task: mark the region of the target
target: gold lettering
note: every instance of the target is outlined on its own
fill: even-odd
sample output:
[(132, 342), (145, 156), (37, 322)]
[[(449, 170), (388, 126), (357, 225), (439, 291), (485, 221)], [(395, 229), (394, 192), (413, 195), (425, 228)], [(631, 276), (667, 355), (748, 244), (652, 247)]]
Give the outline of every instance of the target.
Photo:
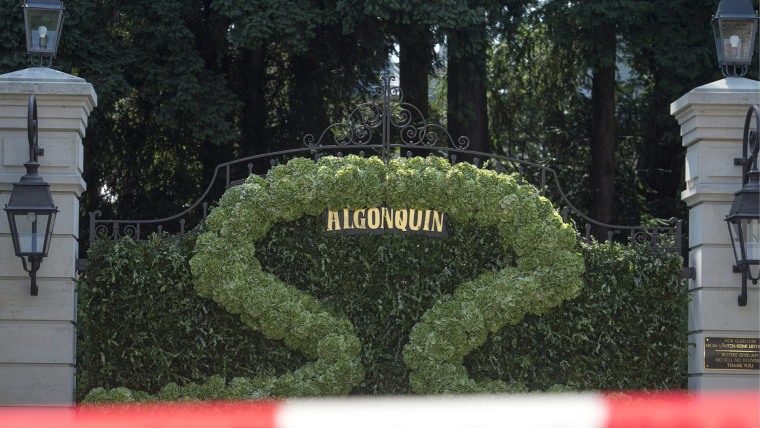
[[(431, 236), (446, 236), (445, 228), (446, 214), (435, 210), (405, 209), (393, 209), (385, 207), (374, 207), (351, 210), (346, 208), (337, 210), (327, 210), (322, 214), (327, 223), (326, 231), (342, 231), (349, 234), (356, 234), (360, 230), (366, 230), (394, 232), (426, 232)], [(750, 348), (752, 345), (731, 345), (723, 347), (737, 347)], [(705, 348), (716, 346), (706, 341)]]
[(370, 208), (368, 211), (367, 216), (368, 228), (374, 230), (380, 228), (382, 223), (382, 217), (378, 208)]
[(328, 220), (327, 229), (329, 231), (337, 231), (341, 230), (340, 219), (337, 211), (328, 210), (328, 215), (327, 222)]
[(419, 210), (413, 209), (409, 209), (409, 226), (410, 230), (414, 231), (418, 231), (421, 229), (423, 222), (423, 212)]
[(408, 212), (404, 208), (400, 210), (395, 210), (395, 217), (394, 215), (395, 223), (394, 221), (395, 228), (403, 232), (405, 232), (407, 228), (408, 218)]
[(347, 209), (343, 209), (343, 228), (346, 229), (352, 229), (355, 227), (351, 224), (349, 212), (350, 213), (351, 212)]
[(432, 211), (433, 216), (432, 223), (432, 227), (433, 231), (441, 233), (443, 229), (444, 219), (444, 213), (443, 213), (436, 211)]
[(394, 210), (393, 209), (389, 209), (385, 207), (382, 207), (383, 221), (381, 227), (385, 229), (385, 228), (392, 229), (393, 227)]
[(353, 220), (354, 224), (354, 227), (358, 229), (366, 229), (365, 218), (365, 209), (359, 209), (354, 212)]

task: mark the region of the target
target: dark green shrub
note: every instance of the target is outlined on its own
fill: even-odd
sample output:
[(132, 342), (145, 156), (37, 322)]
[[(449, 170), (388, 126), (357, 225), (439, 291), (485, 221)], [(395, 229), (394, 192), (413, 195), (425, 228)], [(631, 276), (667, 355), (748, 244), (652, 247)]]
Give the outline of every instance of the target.
[(469, 366), (473, 372), (483, 376), (507, 378), (524, 383), (531, 389), (544, 390), (557, 383), (576, 390), (621, 390), (682, 389), (687, 387), (687, 288), (679, 274), (682, 264), (682, 258), (674, 253), (653, 252), (642, 246), (625, 246), (615, 243), (601, 244), (583, 244), (581, 248), (586, 263), (585, 286), (579, 297), (540, 316), (528, 316), (518, 328), (503, 331), (493, 336), (481, 352), (470, 359)]
[[(193, 279), (187, 270), (191, 243), (171, 244), (154, 239), (146, 244), (100, 242), (91, 250), (90, 286), (81, 288), (82, 360), (80, 375), (83, 388), (125, 386), (143, 391), (97, 389), (90, 398), (97, 401), (161, 399), (233, 398), (335, 394), (452, 393), (558, 388), (595, 389), (665, 388), (682, 386), (685, 355), (685, 293), (678, 278), (680, 263), (677, 256), (653, 253), (642, 247), (623, 247), (614, 244), (584, 246), (586, 291), (579, 301), (560, 303), (580, 293), (584, 259), (576, 246), (574, 233), (532, 186), (520, 186), (514, 178), (464, 164), (453, 166), (438, 158), (397, 159), (390, 163), (350, 156), (345, 158), (297, 159), (272, 169), (265, 179), (254, 177), (227, 192), (206, 222), (207, 232), (200, 235), (191, 260)], [(328, 236), (318, 216), (325, 209), (338, 206), (355, 209), (384, 203), (392, 207), (420, 206), (449, 213), (451, 236), (445, 239), (395, 235)], [(199, 298), (196, 292), (225, 307)], [(525, 319), (526, 313), (544, 316)]]
[(97, 387), (113, 388), (122, 386), (154, 393), (171, 381), (180, 384), (204, 381), (209, 375), (218, 374), (228, 379), (236, 376), (252, 376), (261, 371), (282, 371), (294, 364), (300, 364), (303, 358), (279, 342), (265, 340), (260, 335), (241, 327), (239, 317), (228, 313), (212, 301), (199, 297), (193, 288), (187, 262), (193, 245), (192, 241), (172, 243), (153, 238), (138, 244), (128, 239), (117, 241), (99, 240), (89, 249), (86, 281), (80, 281), (78, 292), (77, 394), (80, 399), (91, 389)]
[[(166, 383), (202, 383), (214, 373), (231, 382), (234, 377), (278, 372), (303, 364), (303, 358), (278, 341), (270, 341), (244, 327), (238, 316), (225, 312), (216, 303), (198, 296), (192, 288), (187, 263), (192, 243), (174, 244), (153, 239), (145, 243), (100, 241), (89, 251), (89, 285), (80, 284), (78, 381), (80, 398), (92, 388), (123, 386), (156, 394)], [(578, 390), (673, 389), (686, 387), (686, 289), (679, 277), (681, 261), (677, 255), (652, 252), (641, 246), (628, 247), (617, 244), (593, 244), (580, 247), (587, 267), (581, 296), (541, 316), (528, 316), (523, 323), (490, 336), (486, 344), (467, 358), (466, 364), (472, 375), (522, 383), (532, 390), (546, 390), (557, 384)], [(499, 268), (507, 263), (498, 249), (501, 244), (496, 233), (453, 224), (448, 241), (420, 237), (320, 235), (321, 223), (310, 216), (274, 227), (258, 249), (259, 258), (268, 270), (322, 299), (328, 307), (351, 318), (363, 343), (362, 360), (366, 370), (365, 381), (352, 392), (356, 394), (409, 393), (409, 372), (400, 354), (412, 327), (433, 302), (482, 270)], [(238, 381), (237, 387), (251, 391)]]
[[(87, 276), (89, 283), (80, 283), (79, 314), (80, 333), (78, 374), (80, 398), (92, 388), (121, 386), (156, 393), (167, 383), (202, 382), (207, 375), (220, 374), (230, 381), (233, 377), (278, 372), (303, 364), (303, 358), (278, 341), (271, 341), (245, 327), (238, 315), (229, 314), (213, 301), (198, 296), (193, 289), (187, 263), (193, 243), (179, 244), (152, 239), (146, 243), (100, 240), (90, 249)], [(362, 359), (366, 369), (365, 381), (354, 392), (362, 394), (407, 393), (409, 372), (401, 357), (401, 349), (408, 340), (409, 332), (424, 311), (466, 279), (471, 279), (484, 269), (494, 269), (505, 264), (498, 235), (452, 224), (447, 239), (430, 239), (418, 236), (378, 235), (350, 236), (325, 234), (320, 219), (305, 217), (296, 221), (275, 226), (257, 250), (260, 259), (270, 272), (316, 296), (335, 312), (347, 315), (352, 321), (363, 344)]]

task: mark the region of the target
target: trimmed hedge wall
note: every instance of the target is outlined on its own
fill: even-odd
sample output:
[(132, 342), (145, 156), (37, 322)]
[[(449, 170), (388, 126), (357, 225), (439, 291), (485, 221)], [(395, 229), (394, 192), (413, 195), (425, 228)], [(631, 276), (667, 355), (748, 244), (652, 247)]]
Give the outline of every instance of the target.
[[(234, 378), (278, 374), (304, 364), (305, 358), (278, 341), (271, 341), (245, 327), (237, 315), (231, 315), (212, 301), (198, 296), (192, 286), (188, 262), (193, 242), (172, 243), (153, 239), (144, 243), (98, 240), (88, 253), (89, 283), (79, 283), (78, 398), (83, 398), (91, 388), (131, 387), (110, 391), (100, 389), (91, 394), (90, 401), (133, 401), (147, 396), (135, 390), (155, 394), (160, 399), (180, 399), (189, 395), (211, 398), (252, 396), (251, 389)], [(613, 244), (582, 245), (580, 249), (586, 264), (585, 285), (579, 297), (540, 316), (529, 316), (520, 324), (491, 335), (484, 345), (465, 359), (466, 368), (475, 379), (485, 377), (510, 382), (514, 389), (544, 390), (564, 387), (577, 390), (678, 389), (686, 387), (687, 326), (686, 321), (687, 293), (680, 278), (681, 260), (677, 255), (652, 252), (639, 246)], [(353, 389), (352, 394), (383, 394), (410, 393), (409, 370), (403, 363), (401, 350), (408, 341), (411, 328), (436, 300), (479, 272), (496, 269), (512, 262), (502, 253), (497, 232), (453, 223), (448, 240), (409, 236), (325, 236), (319, 218), (304, 217), (299, 220), (274, 226), (257, 248), (258, 260), (272, 273), (321, 299), (327, 306), (351, 320), (363, 345), (361, 356), (366, 372), (362, 385)], [(188, 389), (176, 387), (194, 382)]]
[(188, 260), (193, 247), (192, 239), (176, 243), (158, 240), (155, 236), (139, 244), (127, 239), (117, 241), (99, 240), (92, 245), (88, 253), (87, 281), (79, 281), (78, 296), (77, 396), (81, 400), (90, 389), (97, 387), (113, 388), (123, 386), (156, 393), (165, 385), (172, 382), (182, 385), (203, 380), (214, 373), (229, 378), (236, 376), (253, 376), (262, 371), (273, 371), (284, 365), (299, 364), (304, 359), (277, 341), (267, 341), (258, 334), (242, 327), (238, 316), (230, 314), (213, 302), (197, 295), (192, 284)]
[(624, 390), (685, 389), (687, 385), (687, 307), (689, 299), (685, 282), (681, 278), (682, 258), (672, 253), (653, 252), (642, 246), (625, 246), (615, 243), (580, 245), (586, 263), (585, 286), (579, 297), (541, 316), (528, 316), (520, 326), (496, 334), (468, 363), (471, 370), (477, 375), (505, 378), (524, 383), (531, 390), (546, 390), (560, 384), (571, 390)]
[[(294, 159), (227, 191), (209, 217), (190, 255), (192, 242), (170, 244), (155, 237), (147, 243), (99, 241), (91, 250), (89, 285), (82, 287), (80, 393), (96, 385), (84, 401), (131, 401), (365, 394), (494, 392), (566, 388), (587, 389), (667, 388), (684, 386), (686, 292), (678, 279), (679, 257), (613, 245), (577, 247), (575, 233), (533, 186), (519, 185), (515, 177), (434, 157), (391, 160), (348, 156), (344, 158)], [(326, 233), (319, 215), (326, 209), (379, 207), (412, 208), (448, 212), (450, 237), (443, 239), (396, 235), (343, 236)], [(582, 290), (585, 255), (587, 296), (569, 304)]]

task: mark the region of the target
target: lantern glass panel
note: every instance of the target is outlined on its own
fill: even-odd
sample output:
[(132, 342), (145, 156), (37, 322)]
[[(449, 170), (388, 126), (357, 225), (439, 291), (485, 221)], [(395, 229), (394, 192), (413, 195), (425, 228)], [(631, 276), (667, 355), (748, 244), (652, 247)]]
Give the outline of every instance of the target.
[(746, 226), (746, 257), (745, 262), (750, 270), (751, 277), (757, 279), (760, 275), (760, 219), (755, 218), (746, 220), (743, 222)]
[(62, 12), (58, 9), (39, 8), (27, 7), (25, 11), (27, 30), (27, 51), (39, 54), (45, 54), (54, 55), (59, 39), (61, 19)]
[(754, 47), (754, 41), (757, 29), (755, 19), (716, 19), (715, 24), (716, 45), (719, 62), (726, 64), (746, 64), (750, 63)]
[(736, 259), (739, 264), (745, 263), (760, 262), (760, 220), (756, 219), (751, 219), (743, 218), (731, 222), (731, 232)]
[(48, 212), (39, 212), (29, 211), (31, 212), (13, 213), (13, 220), (15, 224), (18, 241), (19, 253), (25, 255), (46, 255), (49, 242), (46, 241), (47, 233), (54, 220), (54, 213)]

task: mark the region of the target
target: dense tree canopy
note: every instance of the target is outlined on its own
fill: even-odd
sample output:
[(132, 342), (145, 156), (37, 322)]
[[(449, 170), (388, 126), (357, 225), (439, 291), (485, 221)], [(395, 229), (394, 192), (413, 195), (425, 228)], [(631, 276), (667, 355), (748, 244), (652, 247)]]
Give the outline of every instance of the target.
[[(685, 214), (679, 201), (684, 151), (680, 144), (677, 125), (669, 114), (668, 104), (693, 87), (721, 78), (714, 57), (710, 20), (719, 0), (582, 0), (578, 2), (525, 0), (264, 0), (244, 1), (222, 0), (67, 0), (63, 39), (54, 67), (89, 80), (99, 94), (99, 104), (91, 116), (85, 143), (85, 178), (89, 188), (83, 200), (83, 211), (99, 209), (109, 218), (153, 218), (173, 214), (200, 195), (216, 164), (244, 156), (300, 146), (303, 134), (319, 132), (329, 124), (339, 120), (397, 55), (405, 99), (427, 114), (444, 116), (452, 136), (469, 135), (473, 149), (529, 158), (560, 169), (563, 186), (576, 204), (602, 221), (631, 224)], [(22, 13), (18, 0), (0, 0), (0, 73), (26, 68)], [(442, 110), (429, 108), (432, 76), (444, 83)], [(757, 78), (757, 65), (750, 77)]]

